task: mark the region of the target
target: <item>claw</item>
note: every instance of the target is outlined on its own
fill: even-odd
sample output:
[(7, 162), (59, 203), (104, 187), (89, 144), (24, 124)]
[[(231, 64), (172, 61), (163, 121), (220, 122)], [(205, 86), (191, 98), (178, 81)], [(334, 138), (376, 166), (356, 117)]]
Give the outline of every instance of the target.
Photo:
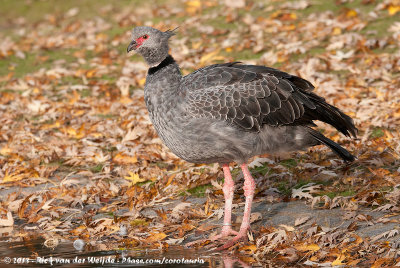
[(225, 250), (231, 247), (237, 243), (239, 241), (243, 239), (247, 239), (247, 232), (245, 231), (240, 231), (235, 237), (223, 245), (217, 248), (215, 251), (220, 251)]
[(240, 234), (239, 233), (231, 228), (231, 226), (223, 226), (223, 227), (220, 234), (215, 235), (210, 238), (206, 239), (201, 239), (190, 242), (186, 244), (186, 247), (190, 247), (196, 244), (198, 244), (203, 243), (207, 241), (211, 241), (213, 242), (229, 236), (232, 235), (236, 236)]
[(220, 239), (231, 235), (235, 235), (235, 236), (239, 235), (239, 233), (231, 228), (231, 226), (223, 226), (221, 233), (210, 238), (211, 241), (215, 241)]

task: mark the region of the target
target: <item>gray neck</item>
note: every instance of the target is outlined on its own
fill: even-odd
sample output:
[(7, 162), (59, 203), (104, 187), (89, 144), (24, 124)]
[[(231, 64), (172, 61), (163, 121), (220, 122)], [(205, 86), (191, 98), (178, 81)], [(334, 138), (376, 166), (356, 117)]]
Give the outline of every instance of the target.
[(178, 65), (169, 54), (159, 65), (153, 67), (148, 70), (148, 74), (146, 78), (145, 91), (145, 99), (147, 107), (150, 113), (156, 110), (159, 110), (171, 108), (179, 101), (180, 96), (179, 92), (182, 76)]
[(141, 55), (142, 55), (145, 60), (150, 67), (157, 67), (167, 56), (168, 58), (168, 46), (169, 45), (165, 44), (164, 45), (157, 48), (143, 46), (139, 47), (138, 51), (137, 52)]
[(156, 90), (160, 94), (167, 93), (164, 91), (170, 91), (174, 89), (175, 86), (179, 88), (179, 84), (182, 77), (179, 66), (172, 57), (173, 56), (168, 55), (160, 64), (154, 67), (149, 68), (148, 73), (146, 78), (146, 82), (145, 89)]

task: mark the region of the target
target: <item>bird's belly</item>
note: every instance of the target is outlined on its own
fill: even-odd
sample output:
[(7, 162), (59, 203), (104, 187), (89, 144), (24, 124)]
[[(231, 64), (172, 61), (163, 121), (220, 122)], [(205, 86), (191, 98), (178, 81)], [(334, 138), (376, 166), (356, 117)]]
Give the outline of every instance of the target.
[(232, 162), (243, 163), (253, 156), (267, 153), (272, 154), (293, 151), (302, 149), (312, 145), (303, 135), (304, 131), (303, 127), (274, 127), (264, 126), (260, 132), (250, 131), (244, 131), (224, 121), (214, 120), (207, 118), (170, 118), (164, 115), (164, 117), (158, 116), (154, 116), (152, 120), (157, 133), (168, 148), (179, 157), (189, 162), (198, 163), (228, 163)]
[(162, 141), (173, 153), (183, 160), (194, 163), (207, 163), (220, 162), (221, 158), (217, 152), (213, 149), (214, 147), (213, 141), (207, 140), (207, 134), (199, 131), (198, 126), (190, 123), (191, 122), (182, 122), (180, 125), (174, 122), (163, 120), (152, 120), (156, 131)]
[(215, 121), (204, 118), (178, 118), (176, 117), (165, 120), (169, 116), (162, 116), (164, 117), (152, 115), (150, 117), (159, 136), (166, 146), (176, 155), (186, 161), (194, 163), (214, 163), (245, 162), (248, 158), (252, 156), (252, 152), (254, 137), (236, 133), (237, 132), (230, 133), (231, 126), (227, 122)]

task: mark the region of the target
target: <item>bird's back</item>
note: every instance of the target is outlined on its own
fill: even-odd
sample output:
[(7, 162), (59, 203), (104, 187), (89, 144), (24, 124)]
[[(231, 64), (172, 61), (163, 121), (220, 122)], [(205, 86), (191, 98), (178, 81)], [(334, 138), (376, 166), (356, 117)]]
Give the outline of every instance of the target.
[[(222, 155), (236, 161), (244, 161), (248, 158), (257, 154), (299, 150), (321, 143), (328, 145), (342, 157), (349, 161), (353, 159), (351, 155), (332, 148), (332, 144), (328, 144), (309, 126), (314, 126), (313, 120), (319, 120), (332, 125), (347, 136), (351, 135), (355, 136), (357, 131), (351, 118), (346, 115), (337, 108), (329, 104), (322, 98), (312, 92), (314, 88), (310, 82), (299, 77), (268, 67), (252, 65), (243, 65), (236, 63), (226, 63), (213, 65), (200, 69), (183, 78), (180, 84), (181, 90), (185, 94), (184, 111), (193, 119), (207, 119), (204, 128), (212, 129), (210, 134), (213, 138), (209, 144), (221, 144), (218, 148)], [(221, 131), (214, 129), (217, 124)]]
[(311, 92), (314, 88), (311, 83), (303, 79), (272, 68), (253, 65), (242, 65), (235, 63), (230, 63), (209, 66), (184, 77), (181, 83), (181, 90), (186, 92), (186, 101), (187, 109), (193, 116), (214, 118), (227, 121), (249, 131), (259, 131), (263, 125), (277, 126), (292, 125), (313, 125), (313, 120), (319, 120), (332, 125), (346, 135), (355, 135), (356, 131), (352, 119), (335, 107), (330, 105), (322, 98)]

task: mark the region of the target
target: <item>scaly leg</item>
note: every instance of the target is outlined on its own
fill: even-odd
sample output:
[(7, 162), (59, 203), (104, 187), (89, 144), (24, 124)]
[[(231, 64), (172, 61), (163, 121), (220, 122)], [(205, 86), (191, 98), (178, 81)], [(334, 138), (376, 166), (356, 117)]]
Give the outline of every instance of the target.
[(223, 226), (220, 234), (214, 236), (208, 239), (202, 239), (190, 242), (185, 245), (189, 247), (195, 244), (209, 240), (214, 241), (230, 235), (238, 235), (238, 233), (232, 229), (231, 218), (232, 209), (232, 205), (234, 190), (234, 182), (231, 175), (230, 169), (228, 164), (223, 164), (222, 166), (224, 174), (224, 181), (223, 190), (225, 199), (224, 220)]
[(250, 223), (251, 207), (254, 195), (255, 186), (255, 182), (251, 175), (251, 174), (248, 169), (246, 164), (242, 164), (241, 167), (242, 171), (244, 175), (244, 187), (243, 185), (244, 192), (245, 198), (246, 196), (245, 205), (243, 219), (239, 232), (233, 239), (217, 249), (218, 250), (222, 250), (230, 248), (232, 246), (238, 241), (242, 239), (247, 237), (247, 231), (250, 227)]
[(224, 181), (223, 190), (225, 199), (224, 220), (224, 221), (221, 233), (210, 238), (213, 241), (217, 240), (224, 237), (231, 235), (238, 235), (238, 232), (237, 232), (232, 229), (231, 218), (232, 208), (232, 204), (234, 192), (234, 182), (231, 175), (229, 167), (229, 165), (225, 164), (221, 167), (223, 167), (224, 177)]

